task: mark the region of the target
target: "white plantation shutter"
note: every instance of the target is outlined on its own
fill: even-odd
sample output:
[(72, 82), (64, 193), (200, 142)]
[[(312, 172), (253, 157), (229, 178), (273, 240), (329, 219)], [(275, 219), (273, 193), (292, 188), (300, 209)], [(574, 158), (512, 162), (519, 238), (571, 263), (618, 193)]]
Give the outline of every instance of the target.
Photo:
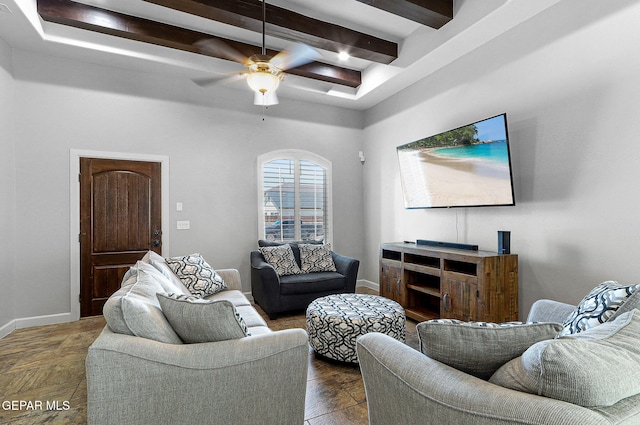
[(279, 151), (262, 155), (258, 160), (259, 192), (259, 239), (279, 241), (310, 240), (323, 240), (330, 243), (331, 237), (331, 163), (325, 159), (305, 151)]
[(323, 239), (324, 231), (328, 224), (324, 208), (327, 203), (326, 170), (321, 166), (310, 161), (302, 160), (299, 163), (300, 174), (299, 175), (299, 200), (301, 224), (301, 232), (302, 240), (312, 239), (317, 240)]

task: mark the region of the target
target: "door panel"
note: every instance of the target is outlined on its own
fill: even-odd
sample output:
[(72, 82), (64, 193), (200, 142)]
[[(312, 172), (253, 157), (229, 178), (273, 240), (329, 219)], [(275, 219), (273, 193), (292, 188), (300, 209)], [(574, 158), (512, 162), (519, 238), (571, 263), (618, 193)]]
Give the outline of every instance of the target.
[(464, 279), (453, 278), (445, 275), (442, 280), (441, 286), (442, 296), (442, 300), (441, 317), (446, 318), (453, 318), (465, 321), (472, 321), (476, 320), (477, 304), (477, 284)]
[(80, 158), (81, 232), (81, 316), (99, 315), (107, 298), (120, 287), (121, 279), (128, 269), (150, 249), (161, 253), (161, 210), (160, 163), (87, 158)]

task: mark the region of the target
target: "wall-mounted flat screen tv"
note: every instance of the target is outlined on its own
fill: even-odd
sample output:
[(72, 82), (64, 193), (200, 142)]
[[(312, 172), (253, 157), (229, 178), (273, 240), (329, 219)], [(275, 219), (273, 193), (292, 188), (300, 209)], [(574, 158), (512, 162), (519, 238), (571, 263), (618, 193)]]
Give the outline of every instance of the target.
[(406, 208), (441, 208), (491, 206), (515, 206), (506, 114), (502, 114), (397, 147), (397, 152), (404, 198)]

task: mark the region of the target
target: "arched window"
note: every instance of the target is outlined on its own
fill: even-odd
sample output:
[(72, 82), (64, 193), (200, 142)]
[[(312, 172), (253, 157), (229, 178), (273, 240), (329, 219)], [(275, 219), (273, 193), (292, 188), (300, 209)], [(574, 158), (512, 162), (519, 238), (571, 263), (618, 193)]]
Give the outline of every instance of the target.
[(258, 159), (258, 181), (259, 239), (279, 241), (322, 240), (329, 244), (332, 239), (331, 162), (315, 154), (299, 150), (280, 150), (261, 155)]

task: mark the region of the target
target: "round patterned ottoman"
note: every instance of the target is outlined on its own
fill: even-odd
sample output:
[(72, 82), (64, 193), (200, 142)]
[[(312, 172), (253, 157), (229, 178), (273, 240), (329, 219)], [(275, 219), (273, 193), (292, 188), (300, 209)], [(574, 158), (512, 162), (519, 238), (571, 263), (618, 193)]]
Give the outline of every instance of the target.
[(309, 305), (306, 312), (306, 321), (310, 344), (316, 353), (335, 360), (347, 362), (357, 363), (356, 344), (356, 339), (360, 336), (370, 332), (377, 332), (384, 333), (401, 341), (405, 342), (405, 313), (403, 308), (395, 301), (379, 296), (363, 294), (338, 294), (318, 298)]

